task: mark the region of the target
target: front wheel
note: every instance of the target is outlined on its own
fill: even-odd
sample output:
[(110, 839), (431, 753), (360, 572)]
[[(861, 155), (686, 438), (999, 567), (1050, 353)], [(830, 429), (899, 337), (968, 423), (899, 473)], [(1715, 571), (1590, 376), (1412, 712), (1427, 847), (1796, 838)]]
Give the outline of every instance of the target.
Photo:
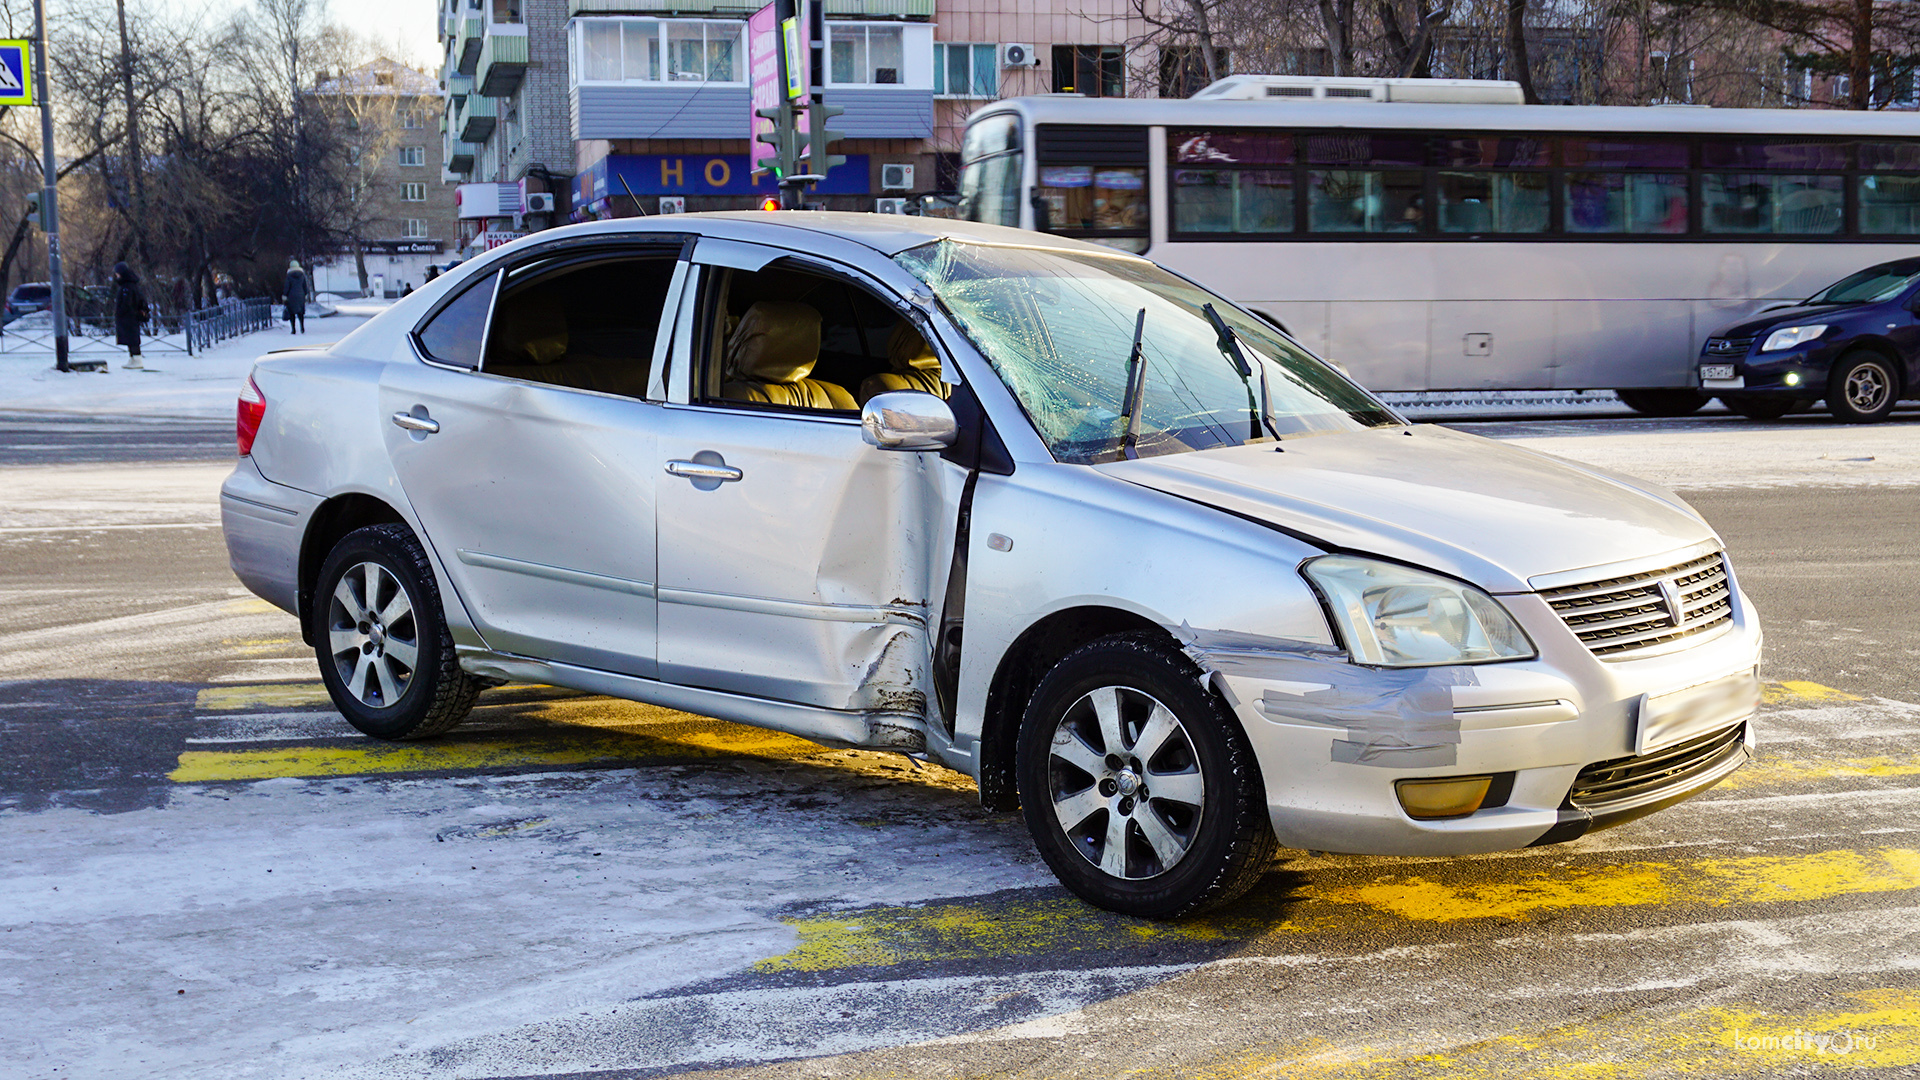
[(1222, 905), (1248, 890), (1270, 866), (1276, 849), (1260, 773), (1246, 738), (1226, 706), (1201, 686), (1201, 671), (1172, 644), (1143, 633), (1098, 639), (1068, 654), (1044, 677), (1028, 705), (1019, 736), (1016, 772), (1022, 811), (1040, 853), (1066, 888), (1090, 903), (1123, 914), (1159, 920)]
[(1890, 362), (1880, 354), (1863, 350), (1847, 354), (1836, 364), (1830, 377), (1827, 398), (1829, 410), (1838, 421), (1850, 423), (1864, 423), (1882, 421), (1892, 412), (1898, 393), (1897, 377)]
[(1687, 389), (1619, 389), (1614, 391), (1621, 402), (1636, 412), (1655, 417), (1678, 417), (1690, 415), (1699, 411), (1710, 398), (1696, 391)]
[(354, 727), (373, 738), (414, 741), (440, 735), (458, 724), (471, 709), (482, 683), (459, 668), (431, 566), (417, 538), (402, 524), (381, 524), (357, 530), (339, 541), (321, 567), (312, 610), (313, 637), (323, 681), (336, 707)]

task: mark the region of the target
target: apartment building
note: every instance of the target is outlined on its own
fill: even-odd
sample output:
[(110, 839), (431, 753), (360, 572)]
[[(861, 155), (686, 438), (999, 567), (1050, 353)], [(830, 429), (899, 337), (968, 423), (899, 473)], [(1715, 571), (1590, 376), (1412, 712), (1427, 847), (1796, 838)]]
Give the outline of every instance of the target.
[[(646, 213), (750, 208), (775, 189), (770, 178), (754, 178), (748, 22), (760, 4), (735, 0), (440, 0), (446, 57), (447, 166), (459, 180), (464, 245), (476, 249), (552, 223)], [(846, 110), (831, 125), (846, 136), (833, 150), (847, 158), (809, 198), (829, 209), (873, 210), (922, 193), (953, 189), (965, 117), (989, 100), (1026, 94), (1067, 91), (1102, 96), (1160, 96), (1162, 58), (1125, 45), (1148, 33), (1131, 0), (1042, 0), (1015, 7), (996, 0), (825, 0), (826, 102)]]
[(443, 166), (443, 148), (433, 129), (442, 104), (442, 92), (434, 77), (383, 57), (342, 73), (322, 75), (307, 96), (331, 118), (345, 143), (349, 181), (334, 215), (349, 238), (312, 267), (316, 290), (353, 295), (369, 290), (395, 296), (408, 285), (419, 286), (430, 263), (443, 259), (456, 242), (457, 232)]

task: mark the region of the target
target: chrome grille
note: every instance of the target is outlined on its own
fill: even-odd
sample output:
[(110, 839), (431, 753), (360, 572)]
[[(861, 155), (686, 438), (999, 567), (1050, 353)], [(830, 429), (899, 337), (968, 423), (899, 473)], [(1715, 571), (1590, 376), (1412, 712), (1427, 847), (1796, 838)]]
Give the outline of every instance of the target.
[(1731, 623), (1731, 587), (1722, 553), (1713, 553), (1667, 569), (1545, 590), (1540, 594), (1593, 653), (1607, 661), (1621, 661), (1665, 650), (1676, 642), (1721, 629)]
[(1710, 772), (1745, 742), (1745, 723), (1741, 723), (1636, 757), (1621, 758), (1592, 764), (1580, 771), (1568, 795), (1569, 805), (1599, 813), (1622, 803), (1638, 802), (1667, 788), (1683, 787), (1695, 777)]
[(1711, 338), (1705, 344), (1704, 355), (1718, 357), (1744, 357), (1753, 344), (1754, 338)]

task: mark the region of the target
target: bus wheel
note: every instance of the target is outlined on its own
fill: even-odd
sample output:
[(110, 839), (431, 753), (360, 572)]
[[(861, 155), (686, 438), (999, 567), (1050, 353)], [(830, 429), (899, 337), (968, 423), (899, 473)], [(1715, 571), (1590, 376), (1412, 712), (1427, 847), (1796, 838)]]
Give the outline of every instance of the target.
[(1742, 417), (1755, 420), (1769, 420), (1778, 419), (1794, 411), (1805, 408), (1811, 403), (1801, 399), (1795, 399), (1773, 396), (1721, 395), (1720, 400), (1728, 410)]
[(1703, 407), (1709, 399), (1695, 390), (1687, 389), (1622, 389), (1614, 391), (1622, 402), (1635, 411), (1646, 415), (1660, 417), (1677, 417), (1691, 415)]
[(1885, 419), (1892, 411), (1898, 395), (1898, 386), (1892, 365), (1880, 354), (1866, 350), (1857, 350), (1842, 357), (1832, 370), (1826, 400), (1835, 420), (1848, 423), (1876, 422)]

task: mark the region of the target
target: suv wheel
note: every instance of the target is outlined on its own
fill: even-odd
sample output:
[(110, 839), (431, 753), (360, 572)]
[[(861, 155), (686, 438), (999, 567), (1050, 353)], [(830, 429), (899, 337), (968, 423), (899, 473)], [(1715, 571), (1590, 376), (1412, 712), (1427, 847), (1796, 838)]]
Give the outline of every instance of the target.
[(381, 524), (357, 530), (339, 541), (322, 565), (312, 610), (313, 638), (323, 680), (336, 707), (356, 729), (372, 737), (393, 740), (418, 740), (440, 735), (458, 724), (470, 711), (482, 683), (459, 668), (431, 566), (417, 538), (402, 524)]
[(1029, 703), (1019, 735), (1016, 774), (1024, 816), (1041, 854), (1066, 888), (1091, 903), (1125, 915), (1167, 919), (1217, 906), (1245, 893), (1271, 865), (1276, 849), (1261, 778), (1247, 740), (1227, 708), (1202, 686), (1200, 670), (1172, 644), (1143, 633), (1098, 639), (1068, 654), (1044, 677)]
[(1863, 350), (1846, 354), (1835, 366), (1830, 378), (1827, 396), (1828, 408), (1838, 421), (1851, 423), (1875, 422), (1887, 418), (1896, 403), (1899, 387), (1896, 375), (1890, 362), (1880, 354)]

